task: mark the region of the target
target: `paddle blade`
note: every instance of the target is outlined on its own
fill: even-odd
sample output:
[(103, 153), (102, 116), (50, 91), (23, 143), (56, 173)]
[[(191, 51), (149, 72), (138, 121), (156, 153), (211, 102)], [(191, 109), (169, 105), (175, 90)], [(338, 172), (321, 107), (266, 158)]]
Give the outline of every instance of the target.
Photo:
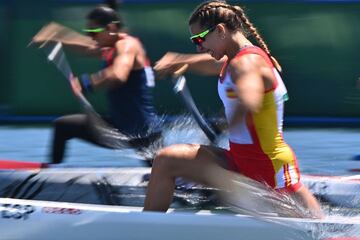
[(68, 62), (66, 58), (66, 56), (63, 50), (61, 42), (48, 42), (43, 48), (43, 49), (47, 56), (47, 59), (53, 63), (57, 68), (65, 77), (66, 79), (70, 80), (72, 76), (72, 71)]

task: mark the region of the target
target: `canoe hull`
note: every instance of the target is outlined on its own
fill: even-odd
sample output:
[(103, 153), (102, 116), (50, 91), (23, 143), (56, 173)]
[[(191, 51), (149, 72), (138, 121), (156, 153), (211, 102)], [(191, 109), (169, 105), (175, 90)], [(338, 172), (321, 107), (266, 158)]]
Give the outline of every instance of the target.
[[(359, 225), (359, 219), (353, 219), (346, 222), (302, 219), (268, 218), (260, 220), (248, 216), (240, 215), (212, 213), (208, 211), (192, 212), (171, 211), (167, 213), (141, 212), (141, 208), (135, 207), (107, 206), (100, 205), (65, 203), (42, 201), (10, 199), (1, 198), (0, 203), (2, 215), (0, 219), (0, 229), (3, 239), (25, 239), (29, 240), (68, 239), (111, 239), (148, 239), (205, 239), (209, 240), (218, 239), (243, 239), (252, 240), (265, 239), (270, 240), (295, 239), (312, 239), (315, 233), (313, 229), (319, 229), (339, 223), (343, 227), (338, 229), (343, 232), (345, 227), (348, 233), (354, 234)], [(341, 234), (332, 232), (331, 234)]]

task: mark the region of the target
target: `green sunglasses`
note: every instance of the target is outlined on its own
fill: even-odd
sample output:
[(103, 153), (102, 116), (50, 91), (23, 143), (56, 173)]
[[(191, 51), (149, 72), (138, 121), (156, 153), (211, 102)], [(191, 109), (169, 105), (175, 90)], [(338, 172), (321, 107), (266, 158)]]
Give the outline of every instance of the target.
[(88, 35), (92, 35), (105, 31), (106, 29), (102, 27), (98, 27), (100, 28), (93, 28), (83, 29), (82, 31), (88, 34)]
[(195, 45), (200, 46), (201, 46), (201, 45), (205, 40), (206, 35), (215, 30), (216, 26), (214, 26), (196, 35), (191, 36), (190, 39)]

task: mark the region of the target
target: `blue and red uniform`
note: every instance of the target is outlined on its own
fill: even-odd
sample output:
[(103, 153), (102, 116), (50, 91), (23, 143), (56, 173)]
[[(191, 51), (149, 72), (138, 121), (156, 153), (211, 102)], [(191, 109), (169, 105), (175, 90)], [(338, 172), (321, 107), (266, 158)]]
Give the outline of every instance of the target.
[[(158, 122), (158, 116), (157, 116), (153, 101), (153, 89), (155, 85), (154, 74), (150, 65), (149, 61), (143, 69), (135, 70), (131, 71), (127, 80), (124, 84), (107, 89), (107, 97), (109, 105), (110, 116), (112, 125), (124, 133), (130, 135), (140, 137), (144, 137), (150, 134), (150, 133), (159, 131), (156, 126)], [(103, 51), (104, 68), (112, 65), (115, 57), (115, 49), (111, 48)]]

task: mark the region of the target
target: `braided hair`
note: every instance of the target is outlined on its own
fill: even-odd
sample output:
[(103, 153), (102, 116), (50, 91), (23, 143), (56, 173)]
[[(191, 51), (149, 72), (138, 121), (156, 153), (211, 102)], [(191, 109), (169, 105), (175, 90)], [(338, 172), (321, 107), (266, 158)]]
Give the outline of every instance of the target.
[(240, 30), (246, 37), (253, 36), (256, 40), (259, 46), (267, 53), (277, 70), (281, 73), (281, 66), (277, 61), (271, 54), (269, 49), (267, 45), (257, 30), (247, 17), (243, 9), (239, 6), (227, 4), (226, 1), (216, 0), (211, 1), (207, 1), (199, 5), (190, 17), (189, 21), (189, 25), (199, 22), (200, 26), (204, 27), (209, 28), (216, 25), (221, 23), (225, 24), (227, 28), (234, 31)]

